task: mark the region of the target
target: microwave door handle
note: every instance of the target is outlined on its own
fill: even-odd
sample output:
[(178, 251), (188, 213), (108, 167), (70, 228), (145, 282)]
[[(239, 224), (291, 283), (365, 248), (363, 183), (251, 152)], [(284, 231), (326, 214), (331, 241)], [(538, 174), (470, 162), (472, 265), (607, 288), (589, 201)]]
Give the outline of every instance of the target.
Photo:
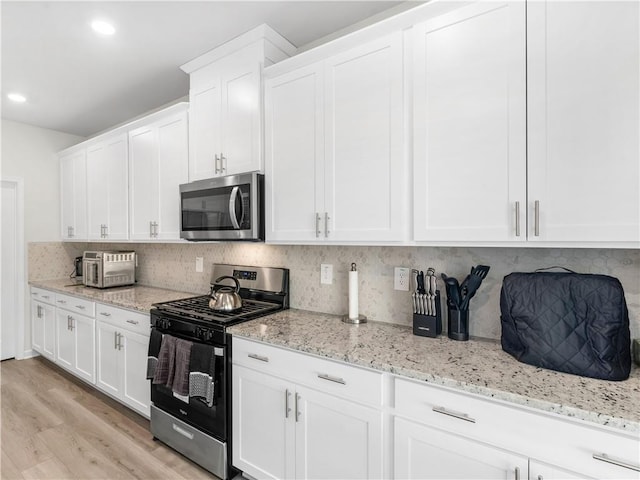
[(242, 211), (242, 215), (239, 222), (236, 216), (235, 211), (235, 205), (237, 201), (240, 188), (239, 186), (235, 186), (232, 190), (230, 197), (229, 204), (229, 213), (232, 224), (235, 229), (240, 229), (240, 223), (242, 222), (244, 215), (244, 209), (242, 205), (241, 206)]

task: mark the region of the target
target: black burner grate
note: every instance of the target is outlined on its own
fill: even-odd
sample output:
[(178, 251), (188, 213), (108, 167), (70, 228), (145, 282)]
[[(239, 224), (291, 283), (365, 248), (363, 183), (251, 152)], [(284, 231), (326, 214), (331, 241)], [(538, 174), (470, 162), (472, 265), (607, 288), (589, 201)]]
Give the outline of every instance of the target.
[(227, 312), (215, 311), (209, 307), (210, 296), (206, 295), (156, 304), (154, 306), (161, 310), (175, 313), (197, 319), (209, 321), (216, 323), (225, 323), (242, 319), (249, 319), (258, 317), (281, 308), (279, 304), (254, 300), (243, 299), (242, 306), (240, 310), (232, 312)]

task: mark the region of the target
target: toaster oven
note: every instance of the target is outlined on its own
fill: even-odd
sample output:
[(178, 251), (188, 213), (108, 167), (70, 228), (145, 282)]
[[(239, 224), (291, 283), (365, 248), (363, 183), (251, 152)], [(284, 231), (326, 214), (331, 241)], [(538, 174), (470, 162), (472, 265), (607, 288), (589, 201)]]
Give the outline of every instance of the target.
[(106, 288), (131, 285), (135, 283), (135, 277), (136, 255), (134, 251), (85, 251), (83, 257), (83, 283), (87, 286), (99, 288)]

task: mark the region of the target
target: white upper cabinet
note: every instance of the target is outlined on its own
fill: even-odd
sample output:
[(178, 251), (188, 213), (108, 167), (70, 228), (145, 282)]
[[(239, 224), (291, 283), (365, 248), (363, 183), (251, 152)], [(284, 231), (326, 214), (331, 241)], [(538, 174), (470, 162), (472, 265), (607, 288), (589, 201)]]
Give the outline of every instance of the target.
[(398, 242), (405, 238), (407, 200), (404, 185), (407, 180), (403, 136), (403, 35), (399, 32), (337, 54), (304, 67), (269, 78), (265, 81), (265, 164), (267, 241), (278, 242), (310, 241), (363, 242)]
[(220, 176), (262, 170), (262, 156), (261, 152), (262, 138), (262, 84), (261, 79), (263, 66), (282, 60), (294, 53), (295, 47), (267, 26), (263, 25), (213, 50), (181, 67), (190, 76), (189, 139), (189, 181)]
[(88, 235), (90, 240), (128, 240), (128, 162), (127, 133), (117, 133), (112, 135), (107, 135), (87, 147), (87, 163)]
[(554, 242), (634, 242), (636, 247), (640, 241), (640, 10), (640, 2), (583, 1), (549, 1), (527, 3), (528, 99), (528, 215), (530, 219), (528, 240)]
[(59, 156), (61, 185), (61, 236), (63, 240), (78, 241), (86, 240), (88, 236), (87, 231), (87, 190), (86, 153), (85, 149), (76, 149), (72, 152), (66, 151)]
[(525, 4), (521, 1), (479, 2), (417, 25), (413, 30), (414, 62), (414, 178), (414, 238), (418, 241), (451, 242), (513, 241), (526, 239), (526, 82)]
[(131, 240), (180, 240), (180, 205), (179, 184), (188, 182), (188, 146), (187, 103), (182, 103), (160, 112), (160, 119), (156, 114), (147, 124), (129, 132), (130, 234)]

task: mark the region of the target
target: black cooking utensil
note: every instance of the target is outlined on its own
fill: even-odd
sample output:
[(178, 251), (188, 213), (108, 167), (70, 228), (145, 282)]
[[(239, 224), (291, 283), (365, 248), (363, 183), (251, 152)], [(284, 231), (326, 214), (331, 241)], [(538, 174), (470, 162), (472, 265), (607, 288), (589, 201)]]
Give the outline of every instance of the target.
[(466, 292), (459, 309), (467, 309), (470, 301), (474, 296), (483, 280), (487, 275), (490, 268), (489, 266), (479, 265), (472, 269), (468, 282), (466, 284)]
[(425, 294), (426, 292), (424, 282), (424, 273), (425, 272), (421, 271), (417, 274), (417, 293), (420, 294)]
[(447, 293), (448, 302), (453, 306), (459, 309), (462, 302), (460, 290), (460, 286), (457, 279), (452, 277), (448, 277), (446, 274), (442, 273), (441, 276), (445, 284), (445, 288)]

